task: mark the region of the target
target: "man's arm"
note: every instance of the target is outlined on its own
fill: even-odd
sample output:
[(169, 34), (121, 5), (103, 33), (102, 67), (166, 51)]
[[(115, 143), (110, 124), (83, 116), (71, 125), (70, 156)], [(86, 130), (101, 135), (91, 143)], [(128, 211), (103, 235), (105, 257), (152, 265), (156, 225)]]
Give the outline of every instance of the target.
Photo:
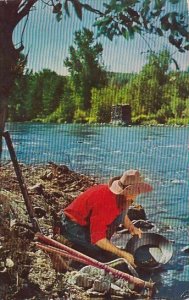
[(129, 230), (130, 234), (133, 235), (138, 235), (139, 238), (141, 238), (142, 234), (142, 230), (139, 228), (135, 227), (129, 218), (127, 214), (124, 219), (124, 227)]
[(125, 251), (118, 248), (112, 243), (107, 239), (105, 238), (103, 239), (102, 239), (97, 242), (96, 243), (97, 246), (104, 250), (111, 252), (113, 254), (117, 255), (119, 257), (125, 258), (128, 262), (129, 263), (134, 267), (136, 267), (135, 262), (134, 264), (134, 259), (133, 255)]

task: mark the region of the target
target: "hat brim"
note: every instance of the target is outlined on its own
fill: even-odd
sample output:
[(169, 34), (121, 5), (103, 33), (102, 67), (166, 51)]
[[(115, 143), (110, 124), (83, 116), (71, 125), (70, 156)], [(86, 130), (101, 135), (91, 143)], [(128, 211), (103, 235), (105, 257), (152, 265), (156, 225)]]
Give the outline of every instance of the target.
[(117, 195), (123, 194), (126, 195), (138, 195), (142, 193), (144, 193), (151, 192), (153, 189), (151, 185), (147, 183), (143, 182), (141, 182), (134, 184), (129, 185), (124, 189), (122, 189), (119, 185), (119, 180), (114, 180), (109, 188), (112, 192), (113, 193)]

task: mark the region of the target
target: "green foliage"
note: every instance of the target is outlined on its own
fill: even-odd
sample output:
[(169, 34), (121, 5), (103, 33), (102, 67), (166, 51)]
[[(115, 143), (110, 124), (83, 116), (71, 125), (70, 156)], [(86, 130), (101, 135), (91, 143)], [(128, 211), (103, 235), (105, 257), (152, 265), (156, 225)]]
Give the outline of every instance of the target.
[(168, 105), (164, 105), (161, 107), (162, 108), (158, 110), (155, 118), (156, 119), (158, 123), (163, 124), (167, 123), (168, 119), (172, 117), (173, 117), (173, 115), (171, 111), (169, 106)]
[[(94, 25), (97, 26), (99, 35), (104, 35), (112, 40), (114, 36), (122, 36), (127, 39), (132, 38), (138, 33), (143, 35), (144, 33), (153, 34), (160, 36), (165, 36), (172, 45), (182, 52), (189, 50), (189, 34), (187, 25), (187, 18), (184, 18), (182, 13), (177, 12), (176, 8), (167, 12), (167, 0), (145, 0), (141, 1), (135, 0), (128, 0), (126, 1), (111, 1), (103, 4), (105, 8), (104, 13), (99, 15)], [(168, 0), (174, 5), (183, 0)]]
[(170, 106), (173, 114), (175, 118), (181, 118), (184, 110), (185, 110), (186, 106), (185, 101), (181, 101), (183, 100), (178, 97), (176, 97), (172, 99), (170, 103)]
[[(154, 125), (158, 123), (165, 124), (169, 123), (176, 119), (189, 119), (189, 102), (188, 98), (189, 90), (189, 72), (171, 71), (172, 58), (169, 53), (165, 50), (157, 54), (153, 53), (149, 53), (147, 62), (139, 74), (117, 74), (107, 73), (108, 83), (105, 87), (98, 86), (91, 88), (91, 95), (90, 108), (84, 109), (84, 94), (76, 92), (76, 87), (72, 77), (66, 77), (60, 76), (49, 70), (45, 70), (34, 74), (28, 71), (23, 75), (18, 77), (12, 94), (9, 100), (9, 119), (12, 121), (17, 121), (36, 120), (42, 122), (46, 122), (69, 123), (73, 122), (80, 123), (109, 123), (111, 120), (111, 113), (112, 105), (123, 104), (129, 104), (131, 107), (133, 124), (149, 124)], [(82, 84), (77, 82), (79, 92)]]
[(83, 110), (77, 109), (75, 112), (73, 120), (75, 123), (86, 123), (87, 121), (87, 112)]
[(77, 96), (78, 101), (78, 105), (81, 110), (86, 110), (90, 109), (91, 105), (91, 91), (93, 87), (99, 88), (103, 87), (106, 83), (106, 73), (103, 67), (99, 62), (101, 59), (103, 49), (101, 43), (95, 43), (94, 39), (93, 32), (85, 28), (84, 27), (83, 31), (79, 31), (75, 32), (75, 36), (74, 45), (70, 47), (70, 56), (65, 59), (65, 65), (69, 70), (75, 93)]
[(173, 119), (168, 119), (167, 124), (170, 125), (185, 125), (183, 126), (189, 125), (189, 118), (183, 118), (185, 119), (181, 118), (171, 118)]
[[(142, 34), (146, 33), (153, 34), (160, 36), (165, 36), (171, 44), (177, 48), (181, 52), (189, 51), (189, 34), (187, 28), (187, 19), (184, 18), (182, 13), (177, 12), (175, 8), (167, 12), (167, 0), (145, 0), (141, 1), (137, 0), (123, 0), (119, 1), (115, 0), (110, 0), (103, 3), (104, 10), (100, 11), (93, 7), (94, 5), (90, 5), (79, 0), (57, 0), (57, 2), (52, 2), (53, 6), (53, 13), (55, 13), (58, 21), (62, 19), (63, 8), (68, 16), (70, 16), (69, 6), (68, 3), (71, 2), (78, 17), (81, 21), (83, 14), (83, 9), (95, 13), (97, 18), (94, 24), (98, 29), (98, 34), (107, 36), (111, 41), (114, 36), (118, 35), (124, 36), (126, 39), (134, 37), (136, 33)], [(173, 6), (183, 0), (168, 0)], [(63, 6), (61, 2), (65, 3)]]
[(189, 98), (185, 100), (185, 108), (183, 112), (183, 118), (189, 118)]
[(136, 74), (132, 73), (122, 73), (108, 72), (107, 74), (108, 80), (108, 84), (112, 86), (118, 87), (122, 87), (128, 83), (129, 83), (131, 79), (133, 79)]
[(30, 120), (36, 118), (44, 118), (55, 111), (60, 104), (60, 100), (64, 91), (65, 78), (56, 74), (56, 73), (49, 70), (45, 70), (34, 74), (31, 72), (26, 71), (26, 74), (16, 80), (15, 86), (9, 99), (9, 116), (10, 120), (19, 121), (25, 121)]
[(101, 90), (93, 89), (92, 92), (92, 101), (90, 117), (92, 118), (95, 123), (109, 123), (111, 119), (111, 109), (115, 92), (110, 88), (99, 89)]
[(155, 121), (155, 115), (151, 114), (151, 115), (140, 114), (142, 115), (138, 115), (138, 116), (132, 118), (132, 123), (136, 125), (146, 124), (150, 124), (149, 123), (156, 125), (154, 124), (157, 124), (157, 121)]

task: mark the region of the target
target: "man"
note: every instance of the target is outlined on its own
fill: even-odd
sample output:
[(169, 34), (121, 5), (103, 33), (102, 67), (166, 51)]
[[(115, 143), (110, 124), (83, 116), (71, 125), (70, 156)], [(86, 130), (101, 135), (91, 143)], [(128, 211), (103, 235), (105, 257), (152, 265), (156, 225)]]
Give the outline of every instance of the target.
[(76, 198), (69, 206), (64, 209), (62, 216), (62, 221), (61, 234), (71, 241), (76, 249), (84, 253), (101, 261), (111, 260), (120, 257), (124, 258), (133, 266), (135, 266), (133, 256), (129, 253), (116, 247), (110, 240), (111, 236), (115, 232), (118, 225), (123, 224), (125, 228), (133, 235), (137, 235), (140, 239), (142, 232), (140, 229), (135, 227), (127, 215), (127, 210), (138, 194), (152, 191), (152, 187), (148, 184), (144, 182), (138, 170), (128, 170), (121, 176), (112, 178), (108, 184), (100, 184), (90, 188)]

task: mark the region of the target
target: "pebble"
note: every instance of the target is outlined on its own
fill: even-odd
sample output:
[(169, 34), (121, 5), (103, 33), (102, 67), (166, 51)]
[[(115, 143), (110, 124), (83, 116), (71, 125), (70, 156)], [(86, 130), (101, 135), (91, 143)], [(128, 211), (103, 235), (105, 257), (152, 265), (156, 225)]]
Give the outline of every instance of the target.
[(8, 258), (7, 257), (5, 264), (7, 268), (12, 268), (14, 265), (14, 263), (12, 259)]

